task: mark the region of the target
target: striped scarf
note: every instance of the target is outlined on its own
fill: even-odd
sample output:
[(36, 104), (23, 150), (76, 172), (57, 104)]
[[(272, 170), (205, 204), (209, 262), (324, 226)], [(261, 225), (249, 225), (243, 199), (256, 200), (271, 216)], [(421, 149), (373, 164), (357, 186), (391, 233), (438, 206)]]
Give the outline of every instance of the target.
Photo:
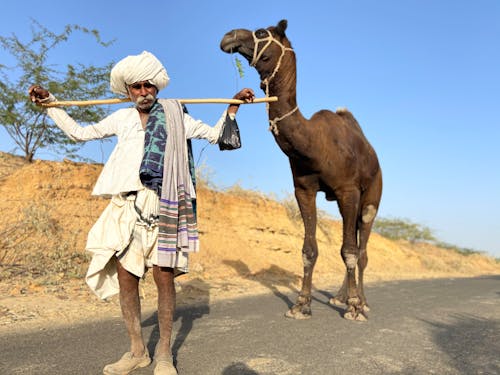
[[(186, 141), (183, 120), (183, 109), (180, 103), (174, 100), (162, 100), (157, 102), (150, 113), (146, 128), (144, 157), (141, 166), (141, 179), (144, 185), (157, 191), (161, 189), (160, 198), (158, 246), (158, 265), (163, 266), (174, 251), (195, 252), (199, 251), (199, 241), (195, 211), (194, 183), (191, 179), (192, 156)], [(160, 176), (161, 184), (157, 183)], [(165, 135), (162, 142), (163, 132)]]

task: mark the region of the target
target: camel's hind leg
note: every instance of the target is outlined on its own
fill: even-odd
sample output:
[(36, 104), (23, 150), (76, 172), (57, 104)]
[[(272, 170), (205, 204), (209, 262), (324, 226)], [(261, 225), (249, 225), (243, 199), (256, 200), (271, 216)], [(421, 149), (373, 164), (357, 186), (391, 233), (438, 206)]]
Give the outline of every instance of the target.
[(359, 223), (359, 249), (358, 272), (358, 292), (364, 312), (369, 311), (369, 307), (364, 293), (364, 271), (366, 267), (368, 262), (367, 247), (367, 243), (370, 235), (373, 222), (374, 218), (376, 214), (376, 208), (372, 205), (368, 205), (364, 210), (365, 214), (361, 217), (361, 223)]
[[(357, 263), (358, 273), (358, 283), (357, 288), (361, 309), (365, 318), (369, 308), (364, 292), (364, 271), (368, 263), (367, 246), (368, 241), (378, 208), (381, 197), (382, 187), (382, 179), (380, 171), (376, 176), (370, 188), (365, 191), (361, 198), (361, 211), (358, 217), (357, 223), (358, 243), (358, 247), (359, 255)], [(347, 271), (343, 284), (335, 296), (330, 299), (330, 303), (336, 305), (347, 304), (348, 296), (348, 273)]]
[(362, 321), (366, 320), (366, 316), (364, 315), (362, 299), (357, 286), (356, 277), (356, 267), (360, 259), (363, 266), (367, 265), (362, 261), (367, 258), (360, 258), (357, 234), (358, 230), (358, 220), (361, 194), (357, 189), (339, 192), (338, 199), (339, 208), (343, 219), (343, 240), (341, 250), (342, 258), (346, 267), (346, 277), (343, 285), (340, 291), (339, 301), (347, 303), (347, 308), (344, 317), (350, 320), (358, 320)]
[(342, 285), (335, 295), (333, 296), (335, 297), (330, 298), (329, 302), (330, 304), (338, 306), (343, 305), (347, 303), (347, 273), (346, 271)]
[(364, 311), (369, 311), (369, 307), (364, 292), (364, 280), (363, 282), (364, 271), (368, 262), (367, 245), (378, 209), (381, 197), (382, 189), (382, 177), (380, 169), (372, 183), (368, 189), (364, 193), (362, 197), (361, 214), (358, 221), (359, 241), (359, 247), (360, 255), (358, 263), (358, 291)]
[[(364, 281), (363, 283), (364, 270), (366, 267), (368, 262), (368, 258), (366, 248), (366, 241), (365, 246), (361, 247), (361, 240), (360, 243), (359, 257), (357, 262), (358, 276), (358, 280), (357, 289), (360, 301), (362, 311), (365, 313), (369, 311), (369, 307), (364, 293)], [(342, 285), (337, 292), (329, 301), (330, 304), (338, 306), (342, 305), (346, 305), (348, 300), (348, 272), (346, 272)]]
[(295, 194), (303, 220), (305, 233), (302, 251), (303, 263), (303, 269), (304, 273), (302, 283), (302, 288), (295, 304), (284, 316), (296, 319), (307, 319), (311, 317), (311, 299), (312, 277), (314, 268), (318, 254), (318, 249), (316, 239), (316, 225), (317, 221), (316, 210), (316, 192), (302, 189), (296, 187)]

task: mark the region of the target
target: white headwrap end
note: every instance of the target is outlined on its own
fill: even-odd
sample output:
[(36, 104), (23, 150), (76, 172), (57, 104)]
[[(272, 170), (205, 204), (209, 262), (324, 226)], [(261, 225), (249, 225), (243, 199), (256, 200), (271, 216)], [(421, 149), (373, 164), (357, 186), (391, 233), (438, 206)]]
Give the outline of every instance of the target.
[(126, 96), (128, 96), (127, 86), (136, 82), (144, 81), (148, 81), (155, 86), (159, 91), (167, 86), (169, 82), (169, 77), (166, 70), (162, 64), (154, 55), (144, 50), (141, 54), (128, 56), (117, 63), (110, 72), (110, 87), (112, 92)]

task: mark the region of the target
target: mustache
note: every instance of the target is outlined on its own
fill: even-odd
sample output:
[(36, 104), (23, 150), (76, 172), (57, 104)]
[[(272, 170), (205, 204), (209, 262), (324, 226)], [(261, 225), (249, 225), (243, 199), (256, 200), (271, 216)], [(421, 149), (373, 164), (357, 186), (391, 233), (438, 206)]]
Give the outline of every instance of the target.
[(145, 102), (143, 101), (148, 101), (152, 102), (156, 99), (155, 98), (152, 94), (148, 94), (145, 96), (141, 96), (137, 97), (135, 102), (137, 106), (138, 105), (141, 105)]

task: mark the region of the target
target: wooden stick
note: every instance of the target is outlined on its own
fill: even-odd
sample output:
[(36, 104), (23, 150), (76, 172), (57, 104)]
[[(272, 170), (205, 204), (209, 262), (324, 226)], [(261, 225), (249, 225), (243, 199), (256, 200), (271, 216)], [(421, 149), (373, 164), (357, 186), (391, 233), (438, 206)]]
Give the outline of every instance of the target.
[[(57, 101), (46, 103), (40, 103), (40, 106), (47, 107), (74, 106), (84, 106), (97, 105), (116, 104), (129, 102), (132, 101), (128, 98), (115, 98), (113, 99), (90, 100), (86, 101)], [(257, 98), (252, 102), (248, 103), (242, 100), (234, 99), (215, 98), (199, 99), (177, 99), (182, 104), (192, 104), (215, 103), (238, 104), (249, 104), (269, 102), (274, 102), (278, 100), (278, 97), (274, 96), (271, 97)]]

